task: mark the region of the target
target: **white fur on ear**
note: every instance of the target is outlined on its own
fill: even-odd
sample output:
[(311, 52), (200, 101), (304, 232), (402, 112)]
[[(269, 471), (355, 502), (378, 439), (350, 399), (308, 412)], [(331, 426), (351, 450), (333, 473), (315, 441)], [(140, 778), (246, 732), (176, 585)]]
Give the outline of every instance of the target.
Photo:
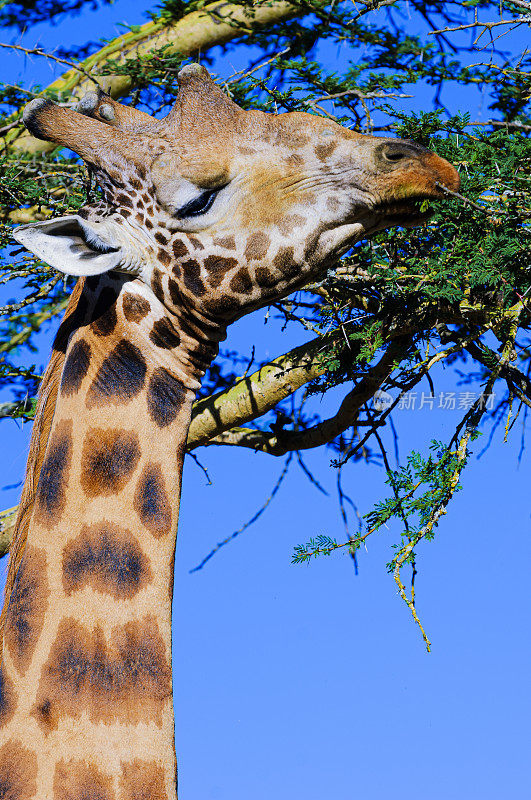
[(20, 226), (13, 230), (14, 239), (51, 266), (67, 275), (88, 276), (100, 274), (110, 270), (133, 271), (120, 266), (121, 260), (121, 250), (105, 243), (88, 223), (79, 216), (73, 215)]

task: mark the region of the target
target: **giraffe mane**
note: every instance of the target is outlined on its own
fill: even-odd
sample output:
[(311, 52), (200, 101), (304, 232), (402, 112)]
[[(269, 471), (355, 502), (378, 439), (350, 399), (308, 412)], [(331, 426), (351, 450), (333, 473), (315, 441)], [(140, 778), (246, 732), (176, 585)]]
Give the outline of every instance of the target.
[(39, 478), (53, 421), (61, 375), (65, 358), (66, 346), (71, 333), (78, 325), (79, 319), (75, 313), (83, 289), (84, 279), (77, 281), (71, 296), (62, 322), (59, 328), (53, 344), (51, 357), (40, 385), (31, 438), (25, 478), (17, 513), (10, 553), (4, 596), (5, 601), (0, 617), (0, 643), (2, 639), (9, 598), (13, 590), (14, 582), (24, 554), (29, 525), (32, 515)]

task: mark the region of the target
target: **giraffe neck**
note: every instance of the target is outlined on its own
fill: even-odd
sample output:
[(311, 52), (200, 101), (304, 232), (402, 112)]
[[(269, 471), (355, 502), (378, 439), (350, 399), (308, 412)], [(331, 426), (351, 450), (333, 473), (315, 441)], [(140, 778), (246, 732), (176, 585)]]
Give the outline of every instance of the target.
[[(159, 316), (160, 306), (133, 282), (99, 281), (94, 296), (85, 290), (80, 302), (92, 305), (92, 324), (78, 327), (68, 343), (59, 392), (23, 554), (5, 616), (0, 687), (0, 782), (9, 781), (6, 796), (55, 800), (96, 796), (102, 800), (175, 799), (176, 781), (171, 666), (171, 608), (174, 554), (183, 461), (193, 399), (201, 371), (196, 364), (205, 358), (205, 342), (193, 349), (193, 333), (175, 328), (176, 321)], [(206, 343), (214, 353), (217, 345)]]

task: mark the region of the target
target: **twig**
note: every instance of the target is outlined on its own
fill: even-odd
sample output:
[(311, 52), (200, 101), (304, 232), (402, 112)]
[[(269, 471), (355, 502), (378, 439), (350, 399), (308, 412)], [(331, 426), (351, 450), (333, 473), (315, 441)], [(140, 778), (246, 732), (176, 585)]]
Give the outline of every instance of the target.
[(249, 527), (259, 518), (269, 505), (278, 491), (286, 475), (293, 456), (293, 451), (288, 456), (286, 460), (282, 471), (271, 493), (265, 502), (257, 512), (240, 528), (225, 539), (218, 543), (202, 560), (198, 565), (188, 572), (192, 573), (196, 572), (203, 568), (208, 561), (222, 548), (242, 533)]
[(25, 48), (20, 45), (0, 43), (0, 47), (17, 50), (29, 55), (33, 55), (45, 57), (58, 63), (63, 64), (79, 72), (99, 87), (98, 81), (89, 73), (85, 69), (74, 63), (68, 60), (63, 59), (46, 52), (38, 48)]
[(359, 99), (375, 99), (411, 98), (415, 96), (401, 93), (386, 94), (381, 92), (369, 92), (365, 93), (359, 90), (347, 90), (339, 93), (325, 95), (315, 98), (308, 103), (309, 106), (314, 106), (316, 103), (348, 96), (353, 96)]
[[(445, 193), (460, 200), (471, 207), (477, 210), (486, 215), (491, 213), (488, 208), (481, 206), (458, 192), (451, 190), (444, 185), (436, 181), (435, 185)], [(500, 209), (496, 209), (495, 213), (497, 216), (501, 214), (505, 216), (506, 212)]]
[(287, 47), (276, 53), (264, 62), (260, 63), (250, 70), (235, 72), (229, 79), (224, 82), (223, 86), (228, 86), (233, 83), (237, 83), (242, 79), (251, 75), (255, 72), (271, 63), (283, 55), (289, 52), (290, 47)]
[(516, 25), (531, 22), (531, 15), (508, 20), (502, 20), (495, 22), (487, 22), (485, 23), (477, 21), (454, 27), (449, 27), (434, 31), (429, 31), (427, 35), (436, 35), (446, 33), (466, 30), (471, 28), (480, 27), (484, 29), (474, 42), (475, 45), (485, 29), (490, 30), (496, 26), (512, 24)]

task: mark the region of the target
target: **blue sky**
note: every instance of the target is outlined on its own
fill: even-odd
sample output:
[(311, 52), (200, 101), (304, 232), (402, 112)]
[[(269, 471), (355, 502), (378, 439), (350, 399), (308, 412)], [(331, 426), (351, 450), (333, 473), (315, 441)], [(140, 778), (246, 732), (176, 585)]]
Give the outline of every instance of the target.
[[(264, 455), (227, 448), (210, 448), (197, 451), (214, 481), (210, 487), (193, 461), (186, 463), (176, 564), (174, 642), (176, 729), (181, 797), (185, 800), (228, 799), (380, 800), (391, 795), (396, 800), (497, 800), (501, 796), (522, 800), (529, 798), (529, 624), (529, 566), (531, 560), (528, 453), (518, 465), (519, 433), (505, 445), (499, 432), (489, 452), (479, 460), (473, 457), (460, 491), (438, 529), (437, 541), (420, 546), (417, 585), (418, 610), (434, 646), (429, 656), (386, 568), (397, 530), (383, 531), (360, 554), (357, 578), (351, 560), (340, 554), (315, 561), (308, 567), (291, 565), (293, 546), (321, 533), (342, 538), (341, 522), (334, 496), (335, 475), (323, 450), (309, 453), (306, 460), (330, 492), (329, 499), (315, 490), (295, 465), (277, 495), (259, 521), (214, 557), (200, 573), (188, 573), (216, 543), (241, 526), (263, 504), (283, 465)], [(116, 35), (118, 22), (141, 23), (144, 3), (119, 0), (112, 6), (30, 32), (21, 40), (28, 46), (37, 37), (46, 48)], [(426, 408), (397, 412), (402, 457), (413, 448), (425, 449), (430, 438), (449, 439), (459, 412)], [(287, 339), (273, 319), (265, 325), (262, 311), (232, 327), (226, 346), (249, 354), (254, 341), (258, 358), (273, 357), (303, 339)], [(23, 474), (30, 428), (1, 420), (0, 487), (17, 483)], [(345, 484), (363, 514), (382, 493), (383, 475), (378, 468), (359, 463), (346, 470)], [(21, 76), (46, 84), (53, 76), (46, 62), (0, 51), (4, 79), (14, 83)], [(436, 391), (462, 392), (451, 369), (436, 374)], [(1, 506), (15, 504), (19, 489), (0, 490)], [(34, 359), (45, 362), (50, 331)], [(475, 455), (483, 448), (485, 436), (474, 444)]]

